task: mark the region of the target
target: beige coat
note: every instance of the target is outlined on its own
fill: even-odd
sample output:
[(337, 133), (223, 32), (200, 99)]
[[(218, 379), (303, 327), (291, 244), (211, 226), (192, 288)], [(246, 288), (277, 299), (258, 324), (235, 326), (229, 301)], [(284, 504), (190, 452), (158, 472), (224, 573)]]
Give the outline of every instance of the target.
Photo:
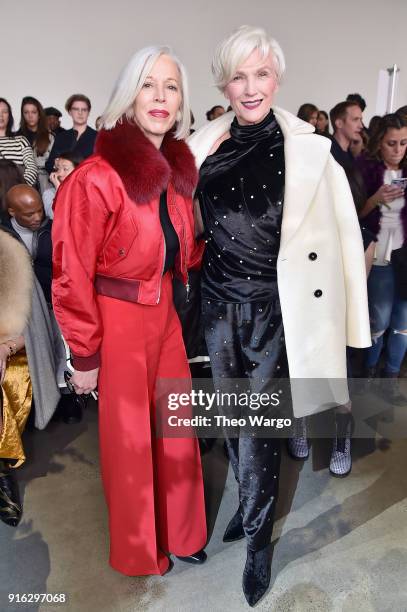
[[(346, 377), (346, 345), (360, 348), (370, 346), (371, 342), (367, 298), (365, 262), (362, 239), (355, 208), (345, 173), (330, 154), (330, 142), (327, 138), (315, 135), (313, 127), (284, 110), (273, 108), (277, 120), (284, 135), (285, 159), (285, 191), (280, 248), (277, 264), (278, 287), (281, 305), (295, 416), (304, 416), (348, 401)], [(196, 132), (188, 140), (199, 168), (216, 141), (228, 131), (234, 114), (227, 113)]]

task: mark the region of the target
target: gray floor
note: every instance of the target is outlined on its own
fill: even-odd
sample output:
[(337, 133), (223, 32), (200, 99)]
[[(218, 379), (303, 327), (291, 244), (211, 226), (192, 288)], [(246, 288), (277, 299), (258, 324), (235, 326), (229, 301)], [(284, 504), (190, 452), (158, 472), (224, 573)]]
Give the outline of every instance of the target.
[[(98, 473), (97, 408), (92, 405), (80, 425), (53, 424), (44, 432), (27, 433), (26, 440), (27, 464), (18, 472), (25, 505), (24, 519), (17, 530), (0, 524), (0, 612), (28, 610), (68, 610), (73, 612), (194, 611), (203, 610), (229, 612), (249, 609), (241, 592), (241, 575), (245, 558), (244, 541), (226, 545), (221, 540), (223, 531), (236, 506), (236, 490), (220, 445), (206, 456), (204, 463), (211, 537), (207, 550), (210, 559), (203, 567), (191, 567), (176, 560), (173, 570), (166, 577), (129, 578), (112, 571), (107, 564), (108, 545), (105, 506)], [(381, 612), (407, 611), (407, 446), (404, 440), (380, 443), (376, 450), (371, 442), (364, 440), (354, 444), (356, 460), (351, 476), (343, 480), (330, 478), (325, 467), (330, 448), (322, 442), (310, 460), (303, 465), (283, 457), (281, 484), (271, 590), (255, 609), (262, 610), (301, 612), (307, 611)], [(67, 593), (68, 604), (8, 605), (8, 593)]]

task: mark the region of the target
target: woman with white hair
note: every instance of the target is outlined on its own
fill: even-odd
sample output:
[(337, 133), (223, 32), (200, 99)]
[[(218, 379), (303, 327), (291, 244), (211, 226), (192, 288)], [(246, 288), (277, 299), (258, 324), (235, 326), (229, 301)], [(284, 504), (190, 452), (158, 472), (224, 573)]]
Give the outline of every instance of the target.
[(189, 380), (189, 370), (179, 322), (172, 302), (172, 275), (176, 275), (188, 284), (188, 268), (200, 261), (200, 250), (195, 243), (192, 198), (197, 176), (193, 157), (183, 138), (189, 134), (190, 114), (186, 76), (183, 66), (168, 47), (148, 47), (136, 53), (121, 73), (103, 117), (93, 156), (84, 161), (63, 183), (58, 191), (53, 228), (54, 264), (53, 294), (55, 314), (73, 356), (74, 372), (71, 382), (78, 394), (89, 394), (98, 384), (101, 464), (102, 477), (108, 506), (111, 543), (110, 562), (113, 568), (127, 575), (165, 574), (169, 567), (168, 551), (191, 563), (203, 563), (205, 558), (206, 527), (200, 454), (196, 438), (188, 431), (185, 438), (160, 437), (157, 386), (160, 380)]
[[(313, 135), (314, 127), (272, 104), (286, 64), (280, 46), (261, 29), (243, 26), (221, 43), (215, 53), (212, 67), (216, 84), (228, 100), (233, 110), (196, 132), (189, 141), (201, 172), (197, 192), (206, 240), (202, 274), (202, 309), (205, 332), (215, 383), (220, 387), (229, 379), (248, 379), (250, 387), (258, 392), (283, 391), (282, 379), (290, 374), (294, 414), (301, 416), (322, 410), (334, 404), (348, 401), (346, 382), (346, 345), (364, 347), (370, 344), (363, 247), (355, 209), (344, 173), (330, 155), (330, 140)], [(239, 507), (225, 531), (224, 540), (231, 541), (246, 537), (247, 559), (243, 575), (243, 590), (249, 604), (254, 605), (267, 590), (270, 579), (272, 527), (278, 489), (280, 454), (279, 440), (264, 432), (225, 431), (229, 456), (239, 488)], [(294, 379), (342, 379), (343, 385), (323, 385), (318, 394), (306, 395), (293, 384)], [(347, 415), (342, 422), (341, 435), (348, 435), (350, 425)], [(234, 417), (247, 416), (243, 409), (235, 406)], [(322, 394), (329, 387), (329, 402)]]

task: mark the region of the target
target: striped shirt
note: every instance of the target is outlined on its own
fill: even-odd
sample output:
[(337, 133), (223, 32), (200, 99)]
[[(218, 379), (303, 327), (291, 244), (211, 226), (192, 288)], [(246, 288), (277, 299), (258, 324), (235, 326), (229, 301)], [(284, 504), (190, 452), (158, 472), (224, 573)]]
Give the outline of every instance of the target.
[(27, 184), (32, 185), (36, 184), (38, 169), (34, 157), (33, 151), (27, 139), (23, 136), (19, 136), (9, 137), (5, 136), (0, 138), (0, 159), (10, 160), (23, 169), (24, 174), (24, 178)]

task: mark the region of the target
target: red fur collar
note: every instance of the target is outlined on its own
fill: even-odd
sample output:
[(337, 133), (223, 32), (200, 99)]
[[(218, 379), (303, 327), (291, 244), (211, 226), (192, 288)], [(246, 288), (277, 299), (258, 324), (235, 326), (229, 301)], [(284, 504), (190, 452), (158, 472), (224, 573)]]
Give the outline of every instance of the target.
[(101, 155), (119, 174), (130, 198), (139, 203), (150, 201), (159, 196), (167, 187), (170, 180), (176, 192), (183, 196), (191, 197), (196, 186), (198, 175), (193, 156), (187, 144), (183, 141), (174, 139), (171, 135), (167, 134), (164, 139), (160, 150), (156, 149), (137, 126), (124, 119), (111, 130), (102, 130), (98, 133), (94, 153)]

